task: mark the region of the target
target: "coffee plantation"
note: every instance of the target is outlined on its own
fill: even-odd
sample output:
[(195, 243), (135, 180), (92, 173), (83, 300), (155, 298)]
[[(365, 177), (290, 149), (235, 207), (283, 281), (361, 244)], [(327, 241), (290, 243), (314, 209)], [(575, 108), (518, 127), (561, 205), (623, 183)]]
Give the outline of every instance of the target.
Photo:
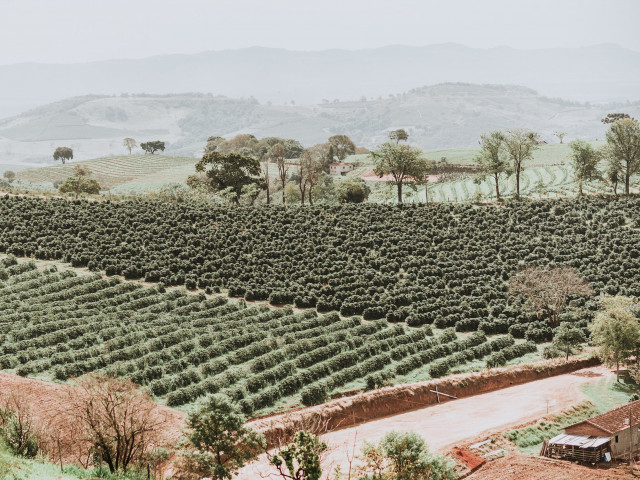
[(388, 379), (433, 363), (433, 376), (443, 375), (453, 366), (493, 355), (512, 347), (515, 341), (509, 334), (488, 339), (483, 332), (477, 332), (459, 339), (453, 329), (447, 329), (434, 336), (431, 326), (415, 328), (389, 324), (384, 320), (364, 321), (357, 317), (342, 318), (336, 313), (321, 315), (312, 310), (294, 314), (291, 307), (273, 309), (266, 306), (247, 306), (244, 302), (232, 303), (219, 295), (208, 299), (203, 293), (191, 294), (179, 289), (166, 292), (162, 289), (95, 275), (80, 276), (71, 271), (59, 271), (54, 267), (38, 268), (34, 262), (19, 262), (7, 256), (0, 266), (0, 368), (15, 371), (18, 375), (52, 378), (63, 381), (92, 371), (129, 378), (172, 406), (188, 404), (210, 393), (223, 393), (239, 403), (246, 414), (253, 415), (286, 398), (308, 405), (323, 401), (327, 396), (350, 382), (367, 377), (367, 384), (375, 382), (368, 377), (377, 373)]
[[(438, 328), (454, 327), (458, 331), (483, 331), (487, 334), (506, 334), (537, 342), (552, 339), (549, 326), (507, 295), (506, 282), (522, 265), (569, 265), (592, 284), (595, 293), (640, 295), (640, 199), (628, 197), (591, 197), (582, 199), (512, 203), (504, 206), (460, 204), (366, 205), (288, 207), (278, 206), (231, 207), (209, 204), (172, 204), (149, 201), (112, 203), (4, 196), (0, 201), (0, 251), (22, 257), (65, 260), (75, 266), (114, 275), (195, 289), (274, 304), (316, 309), (320, 313), (337, 311), (344, 317), (361, 316), (366, 320), (383, 319), (391, 323), (404, 322), (409, 326), (433, 325)], [(574, 298), (570, 304), (588, 313), (597, 307), (594, 299)]]

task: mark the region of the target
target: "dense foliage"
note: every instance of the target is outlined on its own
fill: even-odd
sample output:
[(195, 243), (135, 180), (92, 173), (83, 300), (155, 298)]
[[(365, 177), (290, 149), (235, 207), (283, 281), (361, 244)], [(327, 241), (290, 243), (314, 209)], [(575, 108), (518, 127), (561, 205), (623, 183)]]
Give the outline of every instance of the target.
[[(367, 320), (383, 319), (415, 326), (433, 324), (439, 328), (454, 327), (459, 331), (483, 330), (486, 334), (507, 333), (538, 342), (551, 339), (551, 329), (516, 301), (508, 299), (506, 282), (523, 264), (540, 265), (558, 264), (571, 266), (592, 285), (595, 293), (640, 295), (640, 200), (633, 198), (587, 198), (571, 200), (514, 203), (502, 207), (463, 205), (362, 205), (293, 207), (263, 206), (232, 208), (207, 204), (166, 204), (148, 201), (115, 203), (4, 197), (0, 200), (0, 252), (43, 259), (61, 259), (96, 271), (205, 290), (209, 292), (228, 291), (229, 296), (313, 308), (320, 312), (339, 311), (343, 316), (362, 315)], [(568, 307), (585, 306), (595, 311), (596, 301), (573, 297)]]
[(367, 322), (355, 317), (343, 319), (335, 313), (319, 316), (312, 310), (296, 314), (289, 308), (247, 307), (244, 302), (231, 303), (221, 297), (206, 298), (204, 294), (189, 294), (182, 289), (162, 293), (162, 288), (146, 288), (136, 283), (93, 275), (79, 276), (70, 271), (38, 270), (33, 262), (17, 263), (8, 256), (0, 265), (0, 369), (12, 369), (20, 375), (50, 375), (61, 381), (91, 372), (132, 379), (171, 406), (186, 405), (207, 394), (226, 394), (249, 416), (290, 397), (297, 397), (302, 404), (320, 403), (334, 390), (379, 371), (389, 378), (407, 373), (438, 360), (440, 366), (454, 366), (508, 347), (515, 342), (509, 335), (488, 340), (482, 332), (475, 333), (466, 339), (458, 339), (452, 328), (435, 337), (430, 327), (408, 328), (381, 320)]

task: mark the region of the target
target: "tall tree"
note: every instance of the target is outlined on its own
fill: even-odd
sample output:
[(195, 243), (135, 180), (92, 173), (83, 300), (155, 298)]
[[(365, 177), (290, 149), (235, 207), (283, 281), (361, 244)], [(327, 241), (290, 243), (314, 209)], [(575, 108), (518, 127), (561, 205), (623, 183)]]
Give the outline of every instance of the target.
[(228, 140), (215, 140), (217, 147), (215, 151), (222, 153), (237, 153), (246, 156), (253, 156), (256, 148), (259, 142), (255, 136), (251, 134), (239, 134)]
[(606, 138), (607, 142), (606, 151), (607, 156), (611, 158), (611, 161), (616, 162), (620, 165), (622, 175), (625, 182), (625, 194), (630, 194), (630, 177), (634, 174), (640, 172), (640, 124), (637, 120), (626, 118), (612, 123), (606, 134)]
[(57, 147), (55, 151), (54, 152), (53, 157), (55, 161), (61, 160), (63, 165), (69, 160), (73, 160), (73, 150), (69, 147)]
[(302, 198), (302, 203), (304, 204), (305, 191), (307, 193), (309, 204), (313, 206), (313, 197), (312, 193), (314, 186), (318, 184), (319, 178), (323, 171), (326, 152), (323, 143), (303, 150), (300, 156), (299, 165), (299, 187)]
[(355, 143), (346, 135), (341, 134), (329, 137), (328, 142), (333, 148), (333, 156), (336, 156), (341, 161), (345, 159), (349, 155), (354, 155), (356, 148)]
[(132, 149), (136, 147), (137, 143), (135, 139), (129, 137), (125, 137), (123, 141), (123, 146), (129, 150), (129, 151), (130, 156), (132, 152)]
[(539, 318), (544, 314), (546, 314), (552, 327), (557, 327), (559, 323), (559, 318), (566, 306), (567, 300), (571, 295), (586, 297), (593, 295), (593, 289), (587, 281), (578, 276), (574, 269), (568, 266), (550, 267), (541, 267), (529, 266), (519, 271), (509, 279), (508, 291), (510, 295), (524, 298), (528, 307), (536, 313)]
[[(205, 173), (209, 187), (215, 192), (221, 192), (228, 188), (232, 189), (233, 193), (233, 200), (237, 205), (243, 193), (243, 187), (251, 184), (255, 184), (260, 188), (264, 188), (264, 180), (260, 178), (261, 174), (260, 162), (255, 158), (235, 153), (231, 153), (223, 154), (216, 151), (210, 153), (206, 153), (200, 161), (195, 166), (197, 172)], [(195, 188), (198, 184), (198, 182), (187, 181), (189, 185)]]
[(196, 452), (187, 452), (188, 465), (187, 469), (201, 476), (210, 476), (217, 480), (230, 480), (235, 473), (247, 463), (257, 458), (267, 445), (264, 436), (245, 426), (245, 418), (239, 410), (224, 395), (212, 395), (196, 410), (188, 415), (186, 423), (186, 437), (190, 445), (194, 448)]
[(569, 143), (572, 152), (570, 156), (575, 178), (579, 188), (579, 196), (583, 196), (583, 183), (589, 181), (600, 179), (602, 175), (598, 168), (598, 164), (601, 158), (601, 153), (597, 150), (593, 148), (591, 144), (583, 140), (578, 139)]
[(217, 150), (219, 145), (224, 144), (225, 140), (223, 137), (217, 136), (210, 136), (207, 140), (206, 147), (205, 145), (204, 153), (210, 153)]
[(482, 135), (480, 141), (480, 150), (473, 160), (479, 167), (482, 173), (476, 177), (476, 182), (480, 181), (487, 176), (491, 176), (494, 178), (497, 201), (501, 202), (499, 182), (501, 174), (509, 175), (511, 172), (509, 162), (509, 155), (505, 145), (505, 137), (503, 133), (499, 131), (494, 131), (490, 133)]
[(374, 172), (379, 177), (386, 175), (391, 175), (397, 188), (397, 194), (398, 204), (403, 202), (402, 194), (403, 185), (407, 184), (414, 187), (427, 181), (429, 171), (431, 167), (431, 163), (422, 157), (423, 153), (419, 148), (404, 144), (395, 144), (391, 142), (386, 142), (380, 145), (376, 151), (371, 152), (370, 156), (374, 163)]
[(365, 442), (362, 450), (361, 463), (356, 469), (357, 478), (376, 480), (454, 480), (459, 477), (455, 469), (456, 464), (449, 457), (430, 452), (423, 438), (413, 432), (402, 432), (390, 431), (376, 444)]
[(614, 158), (607, 154), (606, 158), (607, 162), (606, 171), (606, 179), (610, 182), (614, 196), (618, 194), (617, 190), (621, 177), (622, 166), (618, 160)]
[(612, 308), (599, 313), (596, 318), (591, 327), (593, 343), (599, 348), (599, 355), (606, 364), (616, 366), (617, 381), (619, 381), (619, 365), (624, 363), (634, 351), (640, 339), (640, 326), (635, 316), (628, 311), (622, 308)]
[(153, 154), (158, 150), (163, 151), (165, 150), (165, 142), (157, 140), (155, 141), (144, 142), (140, 144), (140, 148), (142, 148), (146, 153)]
[(407, 132), (403, 129), (399, 129), (391, 131), (390, 131), (388, 136), (391, 141), (395, 141), (396, 145), (397, 144), (401, 141), (407, 141), (409, 136)]
[(520, 174), (522, 170), (524, 162), (533, 158), (534, 151), (538, 148), (539, 134), (535, 132), (522, 129), (510, 129), (504, 137), (504, 144), (512, 162), (512, 169), (515, 174), (516, 180), (516, 197), (519, 198), (520, 194)]
[(555, 131), (553, 135), (559, 138), (561, 144), (563, 144), (563, 140), (564, 138), (567, 134), (567, 132), (561, 131)]
[(266, 193), (266, 204), (270, 204), (271, 200), (270, 195), (270, 173), (269, 169), (270, 159), (268, 155), (264, 155), (263, 157), (264, 169), (264, 178)]
[(5, 172), (4, 170), (3, 176), (7, 181), (7, 182), (11, 183), (15, 180), (16, 176), (15, 172), (14, 172), (10, 170), (6, 170)]
[(285, 204), (286, 202), (285, 193), (284, 189), (285, 189), (288, 172), (289, 168), (286, 162), (284, 146), (280, 143), (276, 143), (269, 151), (269, 155), (273, 160), (276, 164), (278, 169), (278, 175), (281, 183), (282, 193), (282, 203)]

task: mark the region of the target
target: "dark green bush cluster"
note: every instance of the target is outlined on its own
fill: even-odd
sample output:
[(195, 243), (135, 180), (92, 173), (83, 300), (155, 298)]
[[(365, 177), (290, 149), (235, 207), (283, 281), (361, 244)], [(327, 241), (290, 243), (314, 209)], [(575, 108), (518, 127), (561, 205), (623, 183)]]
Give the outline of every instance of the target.
[(512, 345), (491, 354), (486, 361), (487, 368), (492, 368), (505, 365), (508, 361), (522, 356), (528, 353), (532, 353), (537, 351), (537, 345), (531, 341)]
[[(639, 199), (630, 197), (581, 199), (511, 203), (503, 207), (440, 204), (395, 206), (371, 204), (290, 208), (277, 206), (229, 207), (187, 203), (177, 204), (143, 201), (121, 203), (54, 200), (7, 196), (0, 198), (0, 252), (43, 259), (60, 259), (116, 275), (211, 291), (226, 291), (232, 296), (316, 309), (320, 312), (339, 311), (345, 316), (361, 315), (368, 320), (384, 319), (414, 326), (433, 324), (439, 328), (455, 327), (457, 331), (483, 330), (488, 334), (504, 333), (538, 342), (548, 340), (550, 333), (543, 325), (531, 329), (525, 325), (536, 320), (518, 301), (508, 304), (505, 283), (521, 264), (562, 264), (572, 266), (592, 284), (596, 293), (640, 295)], [(624, 259), (625, 274), (620, 276), (620, 259)]]

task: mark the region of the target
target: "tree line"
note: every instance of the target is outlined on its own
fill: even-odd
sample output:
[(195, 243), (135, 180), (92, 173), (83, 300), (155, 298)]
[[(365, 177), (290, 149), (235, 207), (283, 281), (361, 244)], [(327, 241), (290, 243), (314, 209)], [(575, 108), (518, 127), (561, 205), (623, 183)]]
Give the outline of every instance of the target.
[[(601, 148), (595, 148), (589, 143), (581, 139), (577, 139), (569, 143), (571, 150), (570, 159), (579, 196), (583, 196), (583, 184), (592, 181), (602, 181), (609, 185), (613, 193), (617, 195), (618, 184), (623, 183), (626, 196), (630, 193), (630, 180), (632, 175), (640, 172), (640, 122), (623, 113), (610, 113), (601, 122), (610, 125), (606, 135), (606, 145)], [(480, 150), (473, 161), (481, 168), (481, 173), (475, 177), (474, 181), (479, 184), (489, 177), (494, 183), (497, 202), (501, 201), (500, 182), (513, 174), (516, 181), (516, 198), (520, 197), (520, 177), (524, 164), (531, 160), (540, 143), (539, 133), (523, 129), (512, 129), (505, 132), (497, 130), (482, 135), (479, 142)], [(555, 132), (562, 142), (566, 132)], [(598, 166), (603, 159), (606, 163), (604, 171)]]

